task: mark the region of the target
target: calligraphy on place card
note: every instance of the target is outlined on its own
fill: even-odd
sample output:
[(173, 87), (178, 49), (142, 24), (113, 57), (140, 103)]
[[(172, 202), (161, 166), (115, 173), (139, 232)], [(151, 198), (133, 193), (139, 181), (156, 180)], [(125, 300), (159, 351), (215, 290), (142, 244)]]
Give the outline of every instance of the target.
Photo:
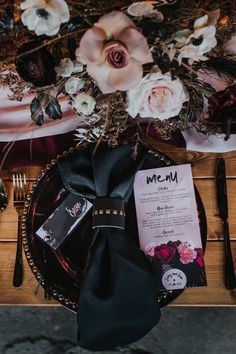
[(75, 194), (69, 193), (66, 197), (61, 203), (54, 211), (40, 228), (37, 230), (36, 235), (39, 237), (51, 247), (56, 250), (65, 240), (80, 223), (91, 208), (92, 204), (87, 200)]
[(206, 285), (206, 279), (204, 266), (202, 245), (199, 224), (197, 208), (192, 178), (191, 165), (180, 165), (139, 171), (136, 174), (134, 184), (134, 190), (139, 237), (140, 247), (150, 259), (152, 264), (160, 275), (159, 283), (162, 289), (172, 290)]

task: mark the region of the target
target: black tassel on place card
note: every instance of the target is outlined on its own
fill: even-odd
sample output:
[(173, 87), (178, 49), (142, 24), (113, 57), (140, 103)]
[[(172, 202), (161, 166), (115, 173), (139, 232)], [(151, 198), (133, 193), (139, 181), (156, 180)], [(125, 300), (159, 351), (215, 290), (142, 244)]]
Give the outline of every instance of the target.
[(122, 145), (116, 148), (109, 148), (107, 144), (101, 144), (93, 155), (94, 146), (90, 146), (73, 154), (69, 157), (62, 158), (58, 163), (59, 170), (64, 184), (69, 191), (94, 202), (93, 218), (93, 239), (88, 252), (87, 261), (83, 277), (78, 307), (78, 345), (90, 350), (110, 350), (117, 346), (125, 345), (137, 340), (146, 334), (160, 319), (160, 310), (157, 300), (159, 290), (149, 265), (144, 255), (136, 245), (123, 227), (124, 217), (124, 206), (132, 192), (134, 177), (136, 172), (142, 165), (146, 157), (147, 149), (141, 145), (135, 158), (132, 155), (133, 144)]

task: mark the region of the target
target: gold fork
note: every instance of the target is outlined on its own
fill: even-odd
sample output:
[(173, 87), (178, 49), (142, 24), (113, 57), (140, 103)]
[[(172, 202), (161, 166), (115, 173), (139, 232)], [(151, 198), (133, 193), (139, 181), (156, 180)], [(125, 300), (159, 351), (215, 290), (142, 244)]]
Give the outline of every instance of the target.
[(14, 191), (13, 200), (13, 204), (18, 214), (18, 222), (17, 243), (16, 254), (14, 270), (13, 277), (13, 286), (15, 287), (19, 287), (22, 285), (23, 281), (23, 271), (22, 248), (21, 225), (23, 211), (27, 196), (28, 189), (27, 186), (25, 173), (24, 175), (20, 174), (13, 174), (13, 185)]

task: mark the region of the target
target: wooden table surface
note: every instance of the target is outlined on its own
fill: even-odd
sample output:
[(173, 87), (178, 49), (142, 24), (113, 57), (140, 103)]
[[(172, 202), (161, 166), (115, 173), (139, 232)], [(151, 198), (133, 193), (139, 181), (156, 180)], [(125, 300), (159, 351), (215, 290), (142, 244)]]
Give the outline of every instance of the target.
[[(236, 265), (236, 151), (223, 154), (201, 153), (187, 151), (183, 149), (179, 149), (151, 140), (152, 146), (164, 152), (178, 163), (182, 163), (191, 162), (194, 182), (201, 196), (206, 212), (208, 227), (208, 238), (205, 256), (205, 261), (208, 286), (191, 289), (186, 289), (171, 306), (236, 306), (236, 293), (225, 290), (223, 279), (223, 257), (222, 224), (217, 214), (215, 182), (215, 173), (216, 161), (219, 156), (223, 156), (226, 161), (227, 180), (229, 211), (229, 224), (232, 247), (235, 265)], [(12, 276), (15, 257), (17, 226), (17, 214), (12, 205), (12, 173), (24, 171), (33, 181), (40, 173), (41, 167), (33, 167), (15, 170), (0, 171), (0, 176), (5, 181), (9, 196), (9, 204), (5, 212), (0, 215), (0, 305), (30, 305), (57, 306), (57, 302), (44, 300), (41, 288), (36, 295), (35, 290), (37, 285), (33, 275), (25, 259), (24, 260), (24, 283), (22, 287), (18, 289), (13, 288), (12, 283)]]

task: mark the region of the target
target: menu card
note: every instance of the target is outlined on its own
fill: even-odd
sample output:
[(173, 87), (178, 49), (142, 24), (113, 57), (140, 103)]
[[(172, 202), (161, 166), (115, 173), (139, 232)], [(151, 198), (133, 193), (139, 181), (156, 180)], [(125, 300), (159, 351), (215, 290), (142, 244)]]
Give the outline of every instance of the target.
[(204, 265), (201, 237), (191, 169), (191, 165), (180, 165), (174, 166), (137, 171), (134, 183), (134, 191), (139, 235), (140, 247), (150, 259), (153, 267), (155, 267), (155, 274), (159, 275), (159, 282), (161, 289), (172, 290), (188, 287), (202, 286), (206, 285), (206, 279)]

